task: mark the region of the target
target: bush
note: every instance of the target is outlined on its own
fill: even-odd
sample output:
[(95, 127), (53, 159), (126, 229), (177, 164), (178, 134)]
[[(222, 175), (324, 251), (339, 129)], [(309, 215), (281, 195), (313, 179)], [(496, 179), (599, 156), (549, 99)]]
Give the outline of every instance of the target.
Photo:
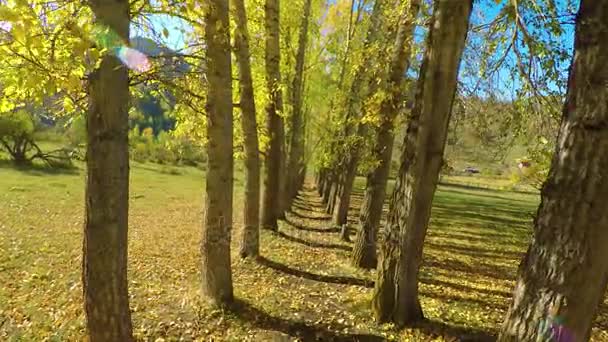
[(82, 115), (80, 115), (74, 118), (73, 118), (68, 129), (66, 133), (71, 146), (79, 146), (86, 143), (87, 134), (86, 127), (86, 118)]
[(32, 157), (27, 155), (34, 149), (33, 139), (34, 127), (34, 123), (29, 114), (24, 111), (20, 110), (15, 112), (0, 114), (0, 145), (11, 157), (15, 163), (22, 164), (30, 162)]
[(155, 137), (154, 136), (151, 129), (147, 128), (140, 133), (138, 126), (131, 130), (129, 134), (131, 158), (139, 162), (152, 161), (160, 164), (179, 165), (179, 164), (186, 165), (195, 166), (206, 161), (205, 155), (203, 149), (195, 144), (190, 139), (183, 137), (177, 137), (168, 132), (162, 132)]
[(132, 159), (138, 162), (145, 162), (149, 159), (149, 155), (148, 148), (145, 143), (140, 142), (136, 142), (130, 149), (131, 160)]
[(0, 147), (6, 151), (17, 165), (26, 165), (31, 164), (33, 160), (37, 159), (41, 160), (49, 166), (55, 168), (72, 168), (72, 151), (68, 149), (61, 149), (46, 153), (41, 150), (34, 140), (34, 122), (31, 116), (23, 110), (13, 112), (0, 114)]
[(510, 181), (515, 184), (529, 185), (537, 189), (541, 189), (542, 186), (547, 177), (548, 173), (548, 169), (541, 165), (537, 164), (530, 167), (526, 168), (522, 170), (517, 170), (512, 173), (510, 177)]

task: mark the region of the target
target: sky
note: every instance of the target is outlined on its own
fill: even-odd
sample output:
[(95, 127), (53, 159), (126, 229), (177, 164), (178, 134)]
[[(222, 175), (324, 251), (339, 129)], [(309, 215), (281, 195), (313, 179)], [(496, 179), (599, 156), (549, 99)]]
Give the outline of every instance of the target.
[[(187, 42), (187, 34), (193, 30), (187, 23), (178, 18), (173, 18), (167, 15), (148, 15), (147, 20), (152, 31), (144, 31), (137, 25), (133, 25), (132, 36), (145, 36), (161, 42), (166, 46), (177, 51), (183, 50)], [(507, 0), (476, 0), (471, 18), (471, 28), (490, 22), (495, 19)], [(511, 51), (505, 60), (505, 65), (497, 70), (494, 76), (494, 82), (501, 92), (514, 94), (513, 89), (517, 89), (521, 84), (517, 77), (513, 77), (513, 67), (515, 63), (515, 54)], [(558, 40), (562, 48), (572, 54), (574, 31), (574, 25), (561, 25), (565, 32), (559, 37), (553, 37), (551, 32), (541, 29), (535, 29), (532, 24), (527, 24), (529, 31), (545, 40)], [(557, 13), (561, 14), (576, 11), (580, 0), (554, 0), (557, 8)], [(470, 44), (466, 48), (473, 49), (483, 47), (488, 42), (480, 40), (481, 34), (469, 33)], [(461, 81), (468, 83), (471, 88), (479, 81), (476, 77), (466, 77), (464, 72), (465, 66), (461, 66)], [(424, 39), (426, 29), (418, 27), (415, 33), (415, 39), (419, 42)], [(557, 66), (562, 76), (566, 77), (569, 60)], [(526, 2), (522, 1), (521, 4), (537, 4), (541, 6), (549, 0), (530, 0)], [(502, 55), (503, 50), (499, 48), (495, 55)], [(166, 29), (169, 37), (164, 37), (162, 33)], [(415, 71), (409, 70), (410, 76), (415, 76)], [(550, 88), (557, 90), (557, 86), (549, 84)], [(520, 47), (521, 51), (527, 52), (526, 47)], [(332, 4), (337, 0), (327, 0)], [(466, 54), (476, 51), (465, 51)], [(475, 68), (472, 64), (468, 69)], [(428, 4), (430, 0), (425, 0)]]

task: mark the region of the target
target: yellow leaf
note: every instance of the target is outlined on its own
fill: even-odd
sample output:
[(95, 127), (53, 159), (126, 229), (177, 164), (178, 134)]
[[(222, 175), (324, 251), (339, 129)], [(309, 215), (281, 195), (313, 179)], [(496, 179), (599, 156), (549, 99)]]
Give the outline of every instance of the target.
[(70, 113), (74, 111), (74, 107), (72, 102), (70, 98), (68, 97), (64, 97), (63, 102), (63, 106), (66, 113)]

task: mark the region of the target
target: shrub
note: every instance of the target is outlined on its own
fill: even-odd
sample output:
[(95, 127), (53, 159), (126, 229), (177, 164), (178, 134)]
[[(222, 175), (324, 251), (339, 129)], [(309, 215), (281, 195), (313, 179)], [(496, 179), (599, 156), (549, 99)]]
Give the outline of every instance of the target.
[(147, 128), (140, 133), (138, 126), (131, 130), (129, 134), (131, 158), (139, 162), (151, 161), (161, 164), (179, 165), (179, 164), (195, 166), (206, 161), (204, 150), (189, 139), (184, 137), (178, 137), (168, 132), (161, 132), (155, 138), (151, 129)]
[(37, 159), (41, 160), (49, 166), (55, 168), (72, 168), (72, 155), (70, 149), (61, 149), (46, 153), (41, 150), (34, 140), (34, 122), (31, 116), (26, 112), (22, 110), (0, 114), (0, 147), (6, 151), (17, 165), (24, 165), (31, 164), (33, 160)]
[(71, 146), (79, 146), (86, 143), (87, 132), (86, 131), (86, 119), (82, 114), (73, 118), (68, 129), (66, 133)]
[(149, 155), (148, 148), (145, 143), (140, 142), (136, 142), (131, 148), (130, 150), (130, 154), (132, 159), (138, 162), (145, 162), (149, 159)]
[(33, 141), (34, 123), (29, 114), (24, 111), (20, 110), (15, 112), (0, 114), (0, 144), (5, 151), (9, 154), (15, 163), (20, 164), (24, 164), (31, 161), (32, 157), (27, 155), (35, 148)]

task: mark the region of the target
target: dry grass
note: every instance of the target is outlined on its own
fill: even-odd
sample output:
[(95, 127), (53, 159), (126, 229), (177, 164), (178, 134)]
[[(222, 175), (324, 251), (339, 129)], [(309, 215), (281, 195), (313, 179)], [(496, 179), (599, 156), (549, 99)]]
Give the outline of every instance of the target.
[[(233, 258), (235, 295), (240, 299), (232, 310), (221, 311), (208, 308), (200, 299), (198, 250), (204, 174), (195, 168), (179, 168), (179, 175), (170, 175), (159, 166), (134, 164), (132, 170), (130, 212), (129, 277), (135, 334), (141, 340), (193, 341), (246, 341), (299, 340), (373, 341), (392, 340), (415, 341), (451, 341), (465, 338), (482, 340), (495, 334), (508, 305), (518, 263), (530, 237), (530, 216), (537, 205), (537, 195), (473, 189), (455, 186), (442, 187), (437, 194), (431, 227), (425, 249), (425, 261), (422, 271), (422, 304), (428, 321), (413, 329), (397, 331), (389, 325), (379, 326), (372, 321), (368, 306), (374, 277), (373, 272), (357, 270), (348, 264), (350, 245), (339, 241), (336, 231), (329, 227), (314, 191), (303, 192), (287, 222), (282, 222), (279, 234), (262, 232), (262, 259), (256, 261)], [(42, 340), (57, 341), (82, 340), (84, 336), (80, 276), (83, 211), (83, 173), (58, 174), (0, 168), (0, 332), (1, 340)], [(593, 341), (608, 341), (608, 305), (604, 305), (597, 321)], [(237, 180), (235, 216), (242, 213), (241, 182)], [(353, 215), (362, 195), (354, 193)]]

